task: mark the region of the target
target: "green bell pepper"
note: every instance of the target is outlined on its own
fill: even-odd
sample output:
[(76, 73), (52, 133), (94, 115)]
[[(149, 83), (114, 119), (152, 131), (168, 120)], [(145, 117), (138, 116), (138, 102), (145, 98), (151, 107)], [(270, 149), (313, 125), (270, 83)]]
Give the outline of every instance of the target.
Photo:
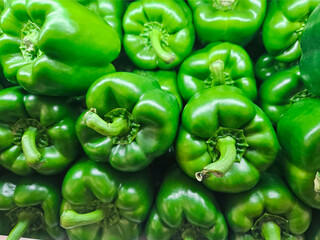
[(148, 240), (174, 240), (178, 239), (191, 240), (196, 240), (205, 239), (212, 240), (217, 239), (222, 240), (227, 239), (228, 229), (223, 215), (214, 197), (214, 193), (187, 176), (177, 167), (172, 167), (167, 173), (157, 195), (155, 203), (146, 225), (146, 236)]
[(274, 161), (278, 153), (279, 145), (275, 132), (270, 121), (260, 108), (244, 95), (242, 91), (234, 87), (226, 86), (221, 85), (213, 88), (203, 90), (195, 94), (186, 105), (182, 113), (181, 122), (176, 142), (176, 158), (178, 163), (184, 172), (191, 177), (203, 182), (207, 187), (215, 191), (232, 193), (245, 191), (250, 189), (259, 181), (260, 173), (268, 168)]
[(283, 170), (287, 183), (295, 194), (306, 204), (314, 208), (320, 209), (320, 120), (320, 99), (306, 99), (295, 103), (289, 108), (278, 122), (277, 129), (278, 138), (283, 151), (282, 157), (280, 157), (280, 161), (284, 168)]
[(177, 84), (177, 74), (175, 70), (165, 70), (149, 71), (138, 69), (136, 69), (132, 72), (149, 78), (152, 78), (156, 80), (157, 80), (160, 85), (161, 89), (165, 90), (173, 94), (176, 98), (178, 102), (180, 111), (182, 111), (183, 107), (183, 104), (182, 99), (179, 92)]
[(229, 43), (213, 43), (208, 45), (204, 48), (195, 52), (182, 63), (178, 75), (178, 88), (183, 98), (186, 102), (197, 92), (203, 89), (213, 87), (219, 85), (224, 85), (235, 86), (242, 90), (253, 102), (257, 96), (256, 82), (254, 76), (254, 71), (252, 62), (246, 51), (241, 47), (237, 45)]
[(89, 110), (81, 115), (78, 120), (76, 128), (78, 137), (86, 153), (91, 159), (101, 162), (110, 162), (111, 165), (118, 170), (131, 172), (140, 170), (150, 164), (153, 160), (166, 152), (172, 144), (175, 138), (178, 127), (179, 119), (179, 108), (178, 103), (174, 95), (160, 89), (160, 85), (156, 80), (132, 73), (120, 72), (109, 74), (98, 80), (91, 86), (86, 95), (86, 103)]
[(118, 36), (113, 28), (85, 7), (73, 1), (53, 0), (40, 1), (36, 0), (24, 0), (18, 1), (10, 0), (1, 17), (0, 26), (3, 32), (0, 36), (0, 62), (8, 81), (17, 82), (24, 88), (33, 93), (52, 96), (75, 96), (84, 94), (95, 79), (115, 70), (111, 63), (119, 55), (121, 44)]
[(123, 21), (124, 35), (123, 43), (125, 51), (128, 56), (135, 65), (140, 68), (149, 70), (158, 68), (163, 69), (172, 69), (183, 61), (191, 52), (195, 39), (195, 34), (192, 19), (192, 12), (184, 1), (166, 0), (167, 1), (157, 0), (138, 0), (131, 3), (128, 7), (124, 15)]
[[(241, 234), (232, 232), (231, 231), (229, 240), (257, 240), (257, 238), (255, 238), (252, 233), (248, 232), (250, 233)], [(296, 235), (286, 234), (286, 236), (281, 235), (281, 240), (305, 240), (305, 239), (304, 235)], [(313, 238), (312, 240), (314, 240)]]
[[(41, 176), (25, 177), (20, 177), (13, 175), (5, 175), (0, 178), (0, 211), (3, 211), (13, 224), (14, 228), (10, 228), (11, 232), (6, 240), (17, 240), (21, 237), (30, 235), (38, 238), (42, 235), (41, 239), (65, 239), (66, 237), (65, 231), (60, 227), (59, 220), (59, 210), (61, 202), (61, 195), (59, 187), (55, 183), (56, 179)], [(5, 234), (7, 226), (1, 226)], [(1, 222), (7, 223), (8, 221), (1, 218)], [(47, 237), (43, 237), (44, 234)]]
[(109, 25), (115, 29), (121, 41), (123, 36), (122, 23), (122, 19), (126, 6), (126, 2), (128, 1), (122, 0), (93, 0), (95, 1), (89, 0), (76, 0), (76, 1), (85, 6), (95, 13), (103, 18)]
[(303, 99), (308, 98), (314, 98), (316, 97), (307, 90), (304, 85), (301, 76), (298, 64), (297, 66), (278, 72), (274, 74), (267, 80), (262, 84), (259, 90), (259, 104), (261, 108), (267, 115), (273, 124), (276, 125), (279, 120), (282, 116), (289, 108), (292, 104)]
[(317, 7), (314, 11), (310, 16), (305, 28), (305, 30), (301, 38), (301, 44), (302, 56), (300, 62), (300, 67), (303, 80), (306, 87), (310, 92), (320, 97), (320, 83), (319, 79), (320, 75), (319, 63), (320, 53), (320, 45), (318, 40), (320, 36), (320, 29), (319, 31), (320, 23), (320, 7)]
[[(253, 239), (277, 240), (288, 239), (297, 240), (300, 238), (293, 236), (296, 235), (303, 234), (308, 228), (310, 224), (312, 216), (312, 210), (306, 206), (297, 199), (280, 177), (275, 174), (266, 172), (261, 174), (261, 178), (258, 184), (252, 189), (243, 193), (225, 195), (223, 199), (224, 205), (224, 212), (229, 226), (231, 230), (237, 233), (242, 234), (248, 233), (249, 237), (252, 233)], [(288, 237), (292, 234), (291, 238)]]
[(319, 226), (320, 218), (320, 211), (318, 210), (314, 210), (313, 213), (312, 220), (311, 224), (306, 233), (306, 235), (307, 239), (312, 240), (320, 240), (320, 230)]
[(75, 125), (78, 114), (74, 105), (66, 103), (66, 99), (63, 98), (59, 99), (50, 97), (34, 95), (27, 92), (20, 87), (13, 87), (0, 90), (0, 165), (19, 175), (29, 175), (36, 171), (42, 174), (49, 175), (55, 174), (62, 171), (78, 156), (80, 145), (77, 138)]
[(261, 81), (259, 82), (263, 82), (265, 81), (275, 73), (282, 71), (299, 64), (298, 61), (290, 62), (281, 62), (276, 60), (272, 55), (268, 54), (262, 54), (258, 59), (255, 64), (255, 71), (256, 77)]
[(150, 172), (146, 171), (142, 171), (135, 173), (121, 173), (116, 171), (107, 164), (97, 163), (88, 159), (83, 159), (71, 167), (68, 171), (63, 182), (62, 190), (63, 200), (61, 207), (60, 225), (66, 229), (68, 236), (70, 240), (133, 240), (138, 239), (142, 232), (142, 223), (147, 217), (152, 205), (154, 194), (154, 189), (151, 177)]
[(198, 0), (187, 0), (193, 12), (195, 29), (198, 37), (200, 41), (205, 43), (221, 41), (230, 42), (241, 45), (245, 45), (252, 40), (262, 24), (266, 11), (267, 0)]
[(310, 15), (320, 2), (320, 0), (273, 0), (269, 2), (268, 9), (265, 20), (263, 24), (263, 40), (266, 50), (277, 60), (283, 62), (291, 62), (299, 59), (301, 55), (300, 38), (305, 29), (306, 22), (307, 22)]

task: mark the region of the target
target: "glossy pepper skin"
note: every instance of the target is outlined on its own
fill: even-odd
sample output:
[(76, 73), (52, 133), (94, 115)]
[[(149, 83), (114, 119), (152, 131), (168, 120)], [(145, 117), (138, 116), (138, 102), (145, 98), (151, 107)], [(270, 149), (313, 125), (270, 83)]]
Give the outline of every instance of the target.
[(259, 29), (263, 21), (266, 10), (266, 0), (212, 0), (187, 0), (193, 12), (195, 29), (198, 37), (201, 42), (206, 43), (221, 41), (234, 43), (240, 45), (245, 45), (251, 41)]
[(320, 97), (320, 83), (319, 79), (320, 73), (319, 66), (320, 46), (319, 41), (314, 39), (319, 39), (320, 35), (319, 25), (320, 17), (320, 7), (317, 7), (314, 11), (310, 16), (301, 39), (301, 45), (302, 55), (300, 61), (300, 67), (303, 80), (306, 87), (310, 92)]
[(116, 171), (107, 164), (97, 163), (86, 158), (73, 165), (68, 171), (63, 182), (62, 190), (63, 200), (61, 207), (61, 212), (60, 223), (63, 228), (67, 229), (67, 233), (70, 240), (114, 240), (118, 239), (127, 240), (138, 240), (142, 232), (142, 223), (147, 217), (153, 201), (154, 193), (154, 188), (150, 173), (147, 170), (135, 173), (121, 173)]
[(81, 115), (77, 122), (77, 135), (87, 155), (94, 160), (100, 162), (110, 162), (111, 166), (121, 171), (131, 172), (140, 170), (150, 164), (153, 160), (166, 152), (174, 141), (178, 127), (179, 119), (179, 107), (176, 98), (171, 94), (161, 89), (159, 84), (156, 80), (132, 73), (120, 72), (110, 74), (96, 81), (89, 89), (86, 96), (86, 103), (89, 110)]
[(52, 96), (76, 96), (84, 94), (94, 80), (106, 74), (115, 70), (111, 63), (120, 53), (120, 40), (114, 29), (99, 17), (92, 13), (87, 9), (74, 1), (52, 0), (41, 1), (35, 0), (24, 0), (18, 1), (10, 0), (2, 13), (0, 27), (4, 33), (0, 36), (0, 60), (5, 75), (9, 81), (18, 83), (24, 88), (33, 93)]
[[(225, 195), (223, 199), (224, 205), (224, 212), (229, 226), (231, 230), (239, 234), (251, 234), (255, 237), (254, 239), (276, 240), (287, 239), (288, 235), (299, 235), (304, 233), (308, 228), (310, 224), (312, 216), (312, 212), (310, 208), (303, 204), (289, 189), (282, 179), (277, 174), (265, 172), (261, 174), (261, 178), (259, 182), (255, 187), (248, 191), (243, 193)], [(293, 236), (292, 240), (298, 240)]]
[(178, 102), (180, 111), (182, 111), (183, 107), (183, 104), (181, 96), (178, 89), (177, 82), (177, 74), (175, 70), (164, 70), (150, 71), (138, 69), (136, 69), (132, 72), (134, 73), (157, 80), (160, 85), (161, 89), (162, 89), (171, 93), (175, 96)]
[(160, 188), (153, 208), (146, 225), (146, 238), (149, 240), (165, 240), (188, 239), (193, 240), (206, 239), (210, 240), (217, 239), (222, 240), (227, 239), (228, 229), (223, 215), (215, 199), (214, 193), (203, 186), (186, 175), (177, 167), (171, 167), (168, 171)]
[(263, 82), (267, 80), (274, 74), (278, 72), (282, 71), (299, 64), (299, 62), (298, 61), (290, 62), (281, 62), (276, 60), (272, 55), (264, 53), (257, 60), (255, 64), (255, 72), (257, 79), (261, 82)]
[(306, 99), (295, 103), (287, 110), (278, 123), (277, 128), (278, 137), (283, 151), (283, 155), (280, 159), (284, 169), (284, 174), (287, 182), (293, 192), (306, 204), (314, 208), (320, 209), (320, 136), (320, 99)]
[(300, 38), (305, 29), (304, 29), (309, 16), (320, 2), (320, 0), (292, 0), (288, 1), (278, 0), (273, 0), (269, 2), (268, 9), (265, 20), (263, 24), (263, 41), (266, 49), (276, 60), (284, 62), (291, 62), (299, 59), (301, 55)]
[(193, 53), (193, 54), (183, 61), (179, 70), (178, 77), (178, 88), (185, 102), (186, 102), (197, 92), (203, 89), (214, 87), (220, 85), (225, 85), (238, 87), (240, 89), (252, 100), (256, 100), (257, 92), (256, 82), (254, 76), (254, 70), (252, 62), (246, 51), (241, 47), (237, 45), (229, 43), (211, 43), (204, 48)]
[[(258, 239), (256, 238), (252, 235), (252, 233), (239, 234), (232, 232), (230, 234), (229, 240), (254, 240)], [(286, 234), (286, 236), (281, 236), (281, 240), (307, 240), (310, 238), (305, 238), (303, 234), (301, 235), (296, 235)]]
[(5, 175), (0, 177), (0, 212), (4, 211), (6, 214), (5, 218), (9, 218), (12, 225), (14, 226), (10, 226), (10, 232), (8, 240), (16, 240), (23, 236), (34, 235), (35, 238), (46, 239), (53, 239), (62, 240), (66, 238), (65, 231), (60, 227), (59, 218), (59, 210), (61, 202), (61, 195), (59, 187), (56, 183), (56, 179), (36, 175), (31, 178), (29, 177), (20, 177), (13, 175)]
[(312, 220), (311, 224), (306, 233), (306, 239), (315, 240), (320, 240), (320, 230), (319, 226), (320, 218), (320, 211), (318, 210), (313, 210)]
[(66, 103), (66, 99), (63, 98), (59, 99), (50, 97), (34, 95), (25, 91), (20, 87), (11, 87), (0, 91), (0, 165), (19, 175), (30, 175), (35, 171), (41, 174), (49, 175), (56, 174), (64, 169), (77, 157), (80, 152), (80, 145), (77, 139), (75, 125), (78, 114), (74, 105)]
[(131, 3), (128, 7), (124, 15), (123, 21), (124, 35), (123, 45), (126, 53), (130, 59), (137, 67), (150, 70), (158, 68), (163, 69), (172, 69), (180, 63), (190, 54), (195, 40), (195, 34), (192, 19), (192, 12), (184, 1), (166, 0), (167, 1), (155, 0), (139, 0)]
[(245, 191), (250, 189), (259, 181), (260, 173), (268, 168), (275, 161), (279, 147), (277, 137), (270, 121), (260, 108), (244, 95), (242, 91), (234, 87), (226, 86), (218, 86), (213, 88), (200, 91), (193, 96), (186, 105), (182, 113), (181, 122), (176, 142), (176, 158), (178, 163), (184, 172), (191, 177), (203, 182), (207, 187), (215, 191), (235, 193)]
[(122, 39), (123, 34), (122, 25), (122, 19), (126, 6), (126, 1), (124, 0), (93, 0), (95, 1), (89, 0), (75, 0), (89, 9), (94, 12), (105, 20), (109, 25), (115, 29), (119, 37), (121, 41)]
[(296, 102), (306, 98), (315, 98), (316, 96), (307, 91), (303, 83), (298, 64), (297, 66), (278, 72), (274, 74), (267, 80), (262, 84), (259, 90), (259, 97), (260, 95), (259, 105), (261, 108), (267, 115), (273, 124), (276, 125), (279, 120), (286, 111)]

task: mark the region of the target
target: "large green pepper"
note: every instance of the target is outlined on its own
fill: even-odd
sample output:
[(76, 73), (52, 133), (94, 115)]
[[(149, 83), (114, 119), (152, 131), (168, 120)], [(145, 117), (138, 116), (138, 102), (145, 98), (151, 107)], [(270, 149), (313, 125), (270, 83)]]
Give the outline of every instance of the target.
[(179, 104), (179, 108), (181, 112), (182, 111), (183, 105), (182, 99), (179, 92), (177, 84), (177, 73), (173, 70), (167, 70), (149, 71), (138, 69), (132, 71), (137, 74), (157, 80), (160, 85), (161, 89), (165, 90), (171, 93), (176, 97)]
[(181, 123), (176, 143), (176, 155), (177, 161), (182, 169), (191, 177), (196, 178), (204, 183), (209, 188), (215, 191), (226, 192), (242, 192), (250, 189), (258, 182), (261, 172), (265, 170), (272, 164), (276, 157), (279, 147), (277, 137), (270, 121), (260, 108), (244, 95), (242, 91), (234, 87), (226, 86), (218, 86), (213, 88), (203, 90), (195, 94), (186, 105), (182, 114)]
[(178, 88), (183, 98), (186, 102), (197, 92), (203, 89), (213, 87), (219, 85), (224, 85), (235, 86), (241, 89), (253, 102), (257, 96), (256, 82), (254, 76), (254, 71), (252, 62), (246, 51), (241, 47), (237, 45), (229, 43), (213, 43), (208, 45), (204, 48), (195, 52), (184, 61), (181, 66), (178, 75)]
[(256, 77), (261, 81), (259, 82), (263, 82), (265, 81), (275, 73), (285, 70), (293, 66), (298, 65), (298, 61), (290, 62), (281, 62), (276, 60), (272, 55), (268, 54), (262, 54), (258, 59), (255, 64), (255, 71)]
[(294, 235), (299, 235), (304, 233), (308, 228), (310, 224), (312, 216), (312, 212), (310, 208), (301, 203), (288, 188), (281, 178), (276, 174), (264, 172), (261, 176), (259, 183), (252, 189), (243, 193), (225, 195), (223, 199), (226, 219), (231, 230), (240, 234), (248, 234), (247, 238), (237, 238), (240, 239), (250, 239), (249, 237), (252, 233), (253, 239), (278, 240), (297, 240), (301, 238), (299, 236), (295, 237)]
[(136, 66), (143, 69), (153, 69), (157, 68), (166, 69), (171, 69), (179, 64), (186, 57), (190, 54), (195, 40), (195, 34), (192, 22), (192, 15), (191, 11), (185, 2), (181, 1), (171, 0), (161, 1), (163, 0), (139, 0), (131, 3), (128, 7), (123, 18), (124, 38), (123, 43), (126, 53)]
[(320, 45), (318, 40), (320, 37), (320, 6), (318, 6), (311, 15), (306, 25), (305, 30), (302, 36), (301, 41), (302, 56), (300, 62), (300, 68), (304, 83), (307, 89), (315, 95), (320, 96), (320, 83), (319, 79), (320, 75), (319, 61), (320, 55)]
[(196, 28), (197, 35), (200, 41), (205, 43), (212, 42), (223, 41), (230, 42), (241, 45), (245, 45), (252, 40), (262, 24), (266, 10), (266, 0), (188, 0), (188, 2), (193, 11), (195, 30)]
[(75, 125), (78, 113), (72, 104), (67, 104), (65, 98), (57, 99), (57, 98), (34, 95), (27, 92), (20, 87), (12, 87), (0, 91), (0, 164), (14, 173), (21, 175), (29, 175), (36, 171), (44, 175), (55, 174), (63, 170), (75, 159), (80, 152), (79, 149), (80, 145), (77, 138)]
[(280, 159), (284, 169), (284, 174), (288, 184), (294, 193), (304, 202), (309, 206), (320, 209), (320, 120), (320, 99), (306, 99), (295, 103), (287, 110), (278, 123), (277, 128), (277, 132), (281, 146), (283, 150), (283, 155)]
[[(255, 240), (259, 239), (260, 240), (260, 238), (255, 238), (251, 232), (245, 233), (244, 234), (231, 232), (230, 235), (229, 240)], [(281, 236), (281, 240), (312, 240), (307, 238), (305, 238), (303, 234), (301, 235), (296, 235), (286, 234), (285, 236), (283, 235)], [(316, 239), (311, 239), (314, 240)]]
[(120, 51), (120, 40), (114, 29), (100, 18), (81, 5), (73, 1), (53, 0), (40, 1), (36, 0), (23, 0), (19, 1), (9, 0), (9, 4), (2, 14), (0, 26), (3, 32), (0, 37), (0, 61), (6, 77), (13, 82), (17, 82), (24, 88), (33, 93), (54, 96), (67, 96), (84, 94), (94, 80), (106, 74), (115, 70), (111, 63), (118, 55)]
[(154, 189), (151, 177), (148, 171), (143, 171), (135, 173), (123, 173), (117, 172), (107, 164), (97, 163), (88, 159), (83, 159), (70, 168), (65, 177), (62, 188), (63, 202), (61, 208), (61, 212), (60, 223), (63, 228), (67, 229), (67, 233), (70, 240), (133, 240), (138, 239), (142, 232), (142, 222), (146, 219), (151, 208), (154, 195)]
[(306, 233), (307, 240), (320, 240), (320, 229), (319, 225), (320, 221), (320, 211), (318, 210), (314, 210), (313, 213), (312, 220), (311, 224)]
[(205, 239), (212, 240), (217, 239), (222, 240), (227, 239), (228, 229), (224, 217), (217, 204), (213, 192), (209, 190), (186, 175), (177, 167), (172, 167), (167, 173), (157, 195), (155, 204), (146, 225), (146, 236), (148, 240), (178, 240), (182, 239), (187, 240), (196, 240)]
[(81, 115), (77, 123), (77, 135), (87, 155), (94, 160), (101, 162), (109, 162), (115, 168), (122, 171), (135, 171), (140, 170), (150, 164), (153, 160), (166, 152), (174, 141), (178, 127), (179, 117), (179, 107), (176, 98), (171, 94), (161, 89), (158, 83), (155, 79), (149, 78), (132, 73), (119, 72), (110, 74), (96, 81), (89, 89), (86, 96), (86, 103), (89, 110)]
[(76, 1), (85, 6), (100, 16), (112, 27), (116, 30), (121, 41), (123, 33), (122, 26), (122, 18), (125, 10), (126, 0), (93, 0), (95, 1), (89, 0), (76, 0)]
[(285, 70), (281, 71), (274, 74), (267, 80), (262, 84), (259, 90), (260, 102), (259, 100), (261, 109), (265, 112), (273, 124), (277, 125), (276, 124), (284, 113), (286, 112), (293, 103), (301, 100), (307, 98), (311, 98), (316, 97), (307, 91), (303, 83), (299, 69), (299, 65)]
[(263, 26), (263, 41), (266, 49), (276, 60), (284, 62), (291, 62), (299, 59), (301, 55), (300, 38), (303, 32), (309, 16), (320, 2), (320, 0), (273, 0), (269, 2), (268, 9)]
[[(56, 183), (57, 179), (39, 176), (27, 177), (20, 177), (13, 175), (5, 175), (0, 178), (0, 211), (6, 211), (6, 219), (8, 216), (13, 226), (11, 232), (6, 240), (17, 240), (21, 238), (19, 237), (32, 235), (38, 239), (65, 239), (66, 237), (64, 230), (60, 227), (59, 220), (59, 210), (61, 202), (61, 195), (60, 190)], [(3, 221), (8, 221), (1, 218), (0, 234), (3, 229), (5, 235), (7, 226), (2, 227)]]

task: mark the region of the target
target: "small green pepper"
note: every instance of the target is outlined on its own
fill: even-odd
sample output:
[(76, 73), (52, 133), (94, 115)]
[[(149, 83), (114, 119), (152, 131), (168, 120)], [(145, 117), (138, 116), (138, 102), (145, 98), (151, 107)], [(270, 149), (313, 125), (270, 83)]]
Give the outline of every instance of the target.
[(72, 104), (67, 103), (65, 98), (56, 99), (58, 98), (35, 95), (27, 92), (20, 87), (13, 87), (0, 90), (0, 165), (19, 175), (29, 175), (36, 171), (41, 174), (50, 175), (63, 171), (80, 153), (79, 149), (80, 145), (76, 135), (76, 121), (78, 114), (77, 107)]
[(123, 43), (125, 51), (128, 56), (135, 65), (140, 68), (149, 70), (158, 68), (163, 69), (172, 69), (183, 61), (191, 52), (195, 39), (195, 34), (192, 19), (192, 12), (184, 1), (166, 0), (138, 0), (131, 3), (128, 7), (123, 18), (124, 38)]
[(262, 24), (266, 12), (267, 0), (188, 0), (189, 5), (193, 11), (194, 23), (198, 38), (202, 42), (207, 43), (220, 41), (229, 42), (241, 45), (245, 45), (252, 40)]
[(9, 0), (1, 16), (0, 27), (3, 32), (0, 36), (0, 61), (5, 75), (9, 81), (19, 84), (30, 92), (42, 95), (59, 96), (77, 96), (85, 93), (89, 87), (97, 78), (115, 70), (111, 62), (119, 55), (121, 44), (115, 30), (99, 17), (83, 6), (74, 1), (54, 0), (39, 1), (35, 0)]
[[(51, 239), (62, 240), (66, 238), (65, 231), (60, 227), (59, 218), (59, 210), (61, 202), (61, 195), (59, 187), (55, 182), (57, 182), (56, 176), (55, 179), (36, 175), (31, 178), (29, 177), (20, 177), (13, 175), (5, 175), (0, 178), (0, 210), (6, 213), (6, 218), (9, 218), (14, 227), (10, 227), (11, 232), (9, 234), (7, 240), (17, 240), (24, 236), (33, 236), (38, 239)], [(1, 218), (0, 234), (3, 229), (5, 234), (6, 232), (1, 221), (8, 222), (8, 219), (5, 220)]]
[(234, 87), (222, 85), (200, 91), (193, 96), (186, 105), (182, 113), (181, 122), (176, 142), (176, 158), (178, 163), (184, 172), (191, 177), (203, 182), (207, 187), (215, 191), (226, 192), (242, 192), (250, 189), (259, 181), (260, 173), (268, 168), (274, 161), (277, 155), (279, 148), (277, 137), (270, 121), (260, 108), (253, 103), (242, 91)]
[(154, 195), (154, 187), (150, 172), (146, 170), (135, 173), (121, 173), (116, 171), (106, 163), (97, 163), (91, 160), (84, 158), (72, 166), (68, 171), (63, 182), (62, 188), (63, 202), (61, 206), (61, 212), (60, 223), (62, 227), (66, 229), (68, 236), (70, 240), (114, 240), (118, 239), (125, 240), (138, 240), (142, 232), (142, 223), (146, 219), (151, 208)]
[[(243, 193), (225, 195), (223, 199), (224, 205), (224, 212), (230, 229), (236, 233), (241, 234), (248, 234), (247, 238), (237, 238), (240, 239), (250, 239), (249, 237), (252, 233), (253, 239), (280, 240), (286, 239), (297, 240), (300, 238), (294, 236), (302, 234), (307, 230), (310, 224), (312, 216), (312, 212), (310, 208), (306, 206), (298, 199), (294, 195), (288, 188), (282, 179), (276, 174), (266, 172), (262, 173), (260, 181), (255, 187), (248, 191)], [(294, 235), (290, 238), (288, 237)]]
[(237, 45), (229, 43), (219, 43), (211, 43), (204, 48), (195, 52), (182, 63), (178, 75), (178, 88), (183, 98), (186, 102), (197, 92), (203, 89), (221, 85), (235, 86), (242, 90), (253, 102), (257, 96), (256, 82), (254, 76), (254, 71), (252, 62), (246, 51), (241, 47)]
[(293, 104), (283, 115), (277, 125), (277, 132), (282, 151), (280, 161), (283, 166), (284, 175), (288, 184), (294, 193), (306, 204), (314, 208), (320, 209), (320, 120), (320, 99), (305, 99)]
[(223, 215), (215, 199), (214, 193), (187, 176), (177, 167), (171, 167), (168, 171), (157, 195), (155, 204), (146, 225), (146, 236), (148, 240), (175, 240), (179, 239), (190, 240), (195, 240), (204, 239), (213, 240), (217, 239), (222, 240), (227, 239), (228, 229)]
[(172, 144), (175, 138), (178, 127), (179, 119), (179, 108), (177, 100), (175, 96), (161, 89), (159, 83), (154, 79), (145, 77), (137, 74), (124, 72), (117, 72), (105, 76), (95, 82), (88, 91), (86, 97), (86, 102), (88, 110), (79, 117), (77, 124), (77, 135), (86, 153), (91, 159), (101, 162), (109, 162), (116, 170), (131, 172), (141, 170), (152, 162), (155, 158), (160, 156), (166, 152)]

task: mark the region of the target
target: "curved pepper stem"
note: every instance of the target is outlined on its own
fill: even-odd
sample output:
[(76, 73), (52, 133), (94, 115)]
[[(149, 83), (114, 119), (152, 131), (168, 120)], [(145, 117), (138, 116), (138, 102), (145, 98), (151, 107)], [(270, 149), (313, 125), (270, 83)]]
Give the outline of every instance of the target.
[(271, 221), (270, 221), (262, 224), (261, 229), (261, 236), (266, 240), (281, 240), (281, 228), (275, 222)]
[(19, 214), (17, 223), (13, 229), (10, 233), (7, 239), (8, 240), (18, 240), (23, 236), (25, 232), (32, 223), (36, 220), (37, 216), (33, 214), (27, 213), (29, 212), (23, 212)]
[(123, 117), (118, 117), (114, 119), (112, 123), (109, 123), (105, 121), (96, 113), (96, 109), (92, 108), (84, 115), (84, 122), (88, 127), (105, 136), (109, 137), (122, 136), (126, 134), (130, 131), (130, 125), (128, 119)]
[(60, 226), (66, 229), (70, 229), (76, 227), (92, 224), (97, 223), (101, 221), (106, 217), (106, 213), (105, 211), (101, 209), (97, 209), (97, 210), (87, 213), (82, 214), (78, 213), (73, 210), (67, 210), (63, 212), (60, 218)]
[(237, 152), (235, 139), (229, 136), (225, 136), (227, 137), (220, 138), (218, 139), (216, 147), (219, 152), (220, 152), (220, 156), (218, 160), (206, 166), (201, 172), (196, 172), (195, 176), (198, 181), (201, 181), (211, 173), (217, 177), (223, 177), (225, 174), (231, 167), (236, 160)]
[(175, 59), (176, 57), (171, 53), (169, 53), (162, 48), (161, 43), (161, 32), (157, 29), (152, 29), (150, 33), (150, 38), (151, 44), (158, 57), (163, 61), (168, 64), (172, 63)]
[(320, 174), (318, 171), (315, 176), (314, 183), (314, 190), (316, 193), (320, 193)]
[(35, 169), (40, 168), (44, 161), (41, 161), (42, 157), (40, 153), (37, 148), (36, 143), (37, 128), (31, 126), (27, 128), (27, 129), (24, 133), (21, 140), (21, 144), (22, 148), (27, 164)]
[(225, 84), (224, 71), (225, 65), (224, 67), (224, 62), (220, 60), (217, 60), (209, 65), (209, 69), (211, 73), (212, 77), (211, 87), (219, 85), (223, 85)]

